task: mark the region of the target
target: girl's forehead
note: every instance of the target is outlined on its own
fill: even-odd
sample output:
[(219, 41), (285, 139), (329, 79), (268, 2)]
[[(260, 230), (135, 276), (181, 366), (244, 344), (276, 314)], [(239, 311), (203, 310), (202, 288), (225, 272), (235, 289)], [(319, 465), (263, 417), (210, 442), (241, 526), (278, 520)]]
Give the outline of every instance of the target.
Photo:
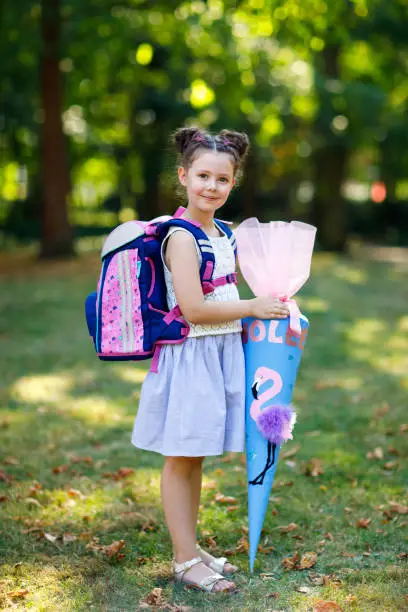
[(229, 174), (233, 174), (234, 170), (234, 164), (232, 156), (224, 152), (208, 151), (204, 151), (199, 153), (192, 163), (190, 168), (194, 169), (209, 170), (213, 172)]

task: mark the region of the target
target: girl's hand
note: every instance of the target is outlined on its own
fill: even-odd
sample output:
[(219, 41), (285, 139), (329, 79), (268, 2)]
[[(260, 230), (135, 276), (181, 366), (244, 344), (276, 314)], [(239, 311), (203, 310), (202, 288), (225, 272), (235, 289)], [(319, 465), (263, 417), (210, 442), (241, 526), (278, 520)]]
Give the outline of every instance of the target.
[(251, 304), (251, 316), (262, 319), (275, 319), (273, 318), (282, 319), (289, 316), (289, 310), (285, 303), (278, 298), (267, 296), (263, 296), (252, 299), (250, 302)]

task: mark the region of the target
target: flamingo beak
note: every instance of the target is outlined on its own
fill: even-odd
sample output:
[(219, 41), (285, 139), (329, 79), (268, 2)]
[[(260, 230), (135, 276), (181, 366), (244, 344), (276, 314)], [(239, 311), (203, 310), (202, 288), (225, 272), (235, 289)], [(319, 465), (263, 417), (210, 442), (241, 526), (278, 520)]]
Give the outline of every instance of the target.
[(257, 400), (258, 398), (259, 391), (259, 387), (260, 387), (262, 382), (263, 376), (261, 376), (256, 379), (255, 380), (251, 388), (252, 394), (254, 399)]

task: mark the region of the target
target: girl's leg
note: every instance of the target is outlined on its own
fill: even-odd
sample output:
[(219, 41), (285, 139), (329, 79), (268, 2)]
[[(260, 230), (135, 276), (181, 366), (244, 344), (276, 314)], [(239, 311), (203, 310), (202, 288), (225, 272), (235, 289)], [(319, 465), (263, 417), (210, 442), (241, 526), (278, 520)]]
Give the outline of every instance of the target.
[[(173, 545), (175, 559), (177, 563), (182, 563), (198, 556), (196, 548), (196, 520), (199, 501), (199, 494), (197, 497), (197, 485), (202, 464), (202, 458), (172, 457), (166, 457), (162, 475), (162, 497), (165, 515)], [(197, 583), (214, 573), (202, 563), (195, 566), (186, 572), (186, 579)], [(215, 585), (214, 590), (224, 590), (233, 588), (235, 584), (227, 580), (223, 580)]]
[[(192, 496), (191, 501), (191, 505), (193, 513), (192, 518), (193, 521), (192, 528), (196, 534), (201, 493), (202, 481), (202, 462), (195, 464), (192, 468), (192, 487), (191, 492)], [(208, 566), (215, 561), (215, 557), (206, 551), (201, 551), (199, 555), (207, 566)], [(238, 568), (227, 561), (224, 566), (223, 572), (226, 575), (234, 573)]]
[(202, 484), (202, 477), (203, 457), (201, 462), (196, 464), (192, 467), (191, 480), (191, 496), (192, 518), (192, 528), (195, 534), (196, 539), (197, 537), (197, 526)]
[(172, 540), (175, 558), (178, 563), (184, 562), (196, 556), (196, 528), (194, 522), (195, 511), (192, 502), (192, 472), (198, 469), (202, 462), (202, 458), (176, 457), (166, 457), (163, 469), (161, 486), (163, 503), (166, 520)]

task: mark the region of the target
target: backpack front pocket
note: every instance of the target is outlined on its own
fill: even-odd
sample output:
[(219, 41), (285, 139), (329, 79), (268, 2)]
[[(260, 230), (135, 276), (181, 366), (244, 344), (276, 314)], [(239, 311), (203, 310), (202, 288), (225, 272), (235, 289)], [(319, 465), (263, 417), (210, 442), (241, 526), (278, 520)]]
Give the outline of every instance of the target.
[(116, 253), (105, 263), (101, 278), (98, 305), (98, 352), (104, 355), (131, 355), (143, 351), (143, 321), (141, 311), (141, 302), (140, 289), (138, 280), (141, 262), (139, 258), (138, 249), (127, 249)]

